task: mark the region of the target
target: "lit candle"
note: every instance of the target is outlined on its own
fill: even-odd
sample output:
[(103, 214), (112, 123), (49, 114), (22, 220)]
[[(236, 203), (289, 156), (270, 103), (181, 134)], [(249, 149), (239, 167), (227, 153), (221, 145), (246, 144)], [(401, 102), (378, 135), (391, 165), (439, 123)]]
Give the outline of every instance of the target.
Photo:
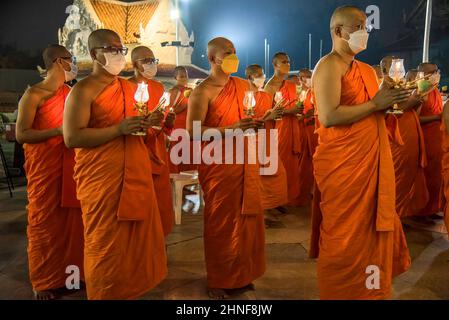
[(139, 83), (134, 97), (136, 102), (141, 105), (146, 103), (149, 101), (149, 97), (148, 86), (146, 83), (142, 82), (140, 83)]

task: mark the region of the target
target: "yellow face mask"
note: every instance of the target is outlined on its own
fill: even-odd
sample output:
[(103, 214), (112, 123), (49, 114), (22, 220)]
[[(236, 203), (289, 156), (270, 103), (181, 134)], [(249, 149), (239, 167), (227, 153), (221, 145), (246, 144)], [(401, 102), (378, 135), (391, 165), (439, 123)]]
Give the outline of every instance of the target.
[(239, 64), (239, 60), (236, 54), (232, 54), (230, 55), (229, 55), (224, 58), (223, 59), (221, 66), (222, 69), (225, 74), (232, 74), (237, 72), (238, 70)]

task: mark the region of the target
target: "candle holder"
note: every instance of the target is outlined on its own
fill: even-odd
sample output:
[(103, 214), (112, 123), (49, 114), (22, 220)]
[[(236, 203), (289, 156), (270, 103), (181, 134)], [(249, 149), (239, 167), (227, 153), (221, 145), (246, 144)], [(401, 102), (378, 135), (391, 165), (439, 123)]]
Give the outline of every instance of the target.
[[(402, 59), (393, 59), (389, 73), (390, 78), (392, 78), (395, 84), (394, 87), (396, 89), (406, 88), (406, 82), (404, 78), (405, 78), (406, 73), (404, 65), (404, 60)], [(399, 108), (398, 104), (394, 104), (392, 108), (387, 110), (386, 113), (390, 114), (401, 115), (403, 114), (403, 110)]]
[[(149, 101), (149, 97), (148, 86), (146, 83), (142, 82), (140, 83), (139, 83), (134, 97), (136, 102), (134, 106), (134, 110), (136, 111), (139, 116), (148, 117), (149, 112), (148, 111), (148, 107), (147, 102)], [(132, 135), (139, 136), (144, 136), (147, 134), (146, 130), (142, 129), (137, 132), (132, 134)]]

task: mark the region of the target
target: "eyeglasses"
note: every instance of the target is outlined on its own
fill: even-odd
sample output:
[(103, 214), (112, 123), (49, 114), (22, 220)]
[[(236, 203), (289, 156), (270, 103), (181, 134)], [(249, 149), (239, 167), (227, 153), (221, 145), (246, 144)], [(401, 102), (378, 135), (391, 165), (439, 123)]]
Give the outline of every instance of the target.
[(119, 53), (125, 56), (127, 55), (129, 49), (126, 47), (119, 47), (107, 46), (103, 46), (101, 47), (95, 47), (91, 49), (94, 50), (104, 50), (113, 54), (114, 55), (118, 55)]
[(76, 65), (77, 64), (77, 60), (75, 56), (70, 56), (72, 57), (59, 57), (53, 60), (53, 63), (57, 61), (58, 59), (62, 59), (68, 61), (69, 61)]
[(367, 31), (369, 33), (374, 30), (374, 26), (372, 25), (361, 25), (353, 26), (343, 25), (339, 25), (339, 27), (343, 27), (350, 28), (352, 30), (357, 30), (355, 31), (363, 30)]
[(144, 58), (140, 59), (136, 59), (136, 61), (139, 61), (143, 64), (151, 64), (158, 65), (159, 63), (159, 59), (151, 58)]

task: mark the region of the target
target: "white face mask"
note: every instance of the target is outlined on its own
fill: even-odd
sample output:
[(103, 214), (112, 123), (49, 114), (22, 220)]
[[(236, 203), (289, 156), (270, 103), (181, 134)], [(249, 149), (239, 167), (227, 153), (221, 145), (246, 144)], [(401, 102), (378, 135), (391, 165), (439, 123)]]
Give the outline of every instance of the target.
[(126, 64), (126, 60), (125, 56), (119, 53), (115, 55), (109, 52), (105, 52), (104, 55), (106, 62), (104, 65), (102, 65), (105, 70), (112, 75), (116, 76), (125, 68)]
[(265, 76), (261, 77), (255, 78), (253, 79), (253, 83), (260, 91), (263, 88), (266, 78)]
[(68, 71), (64, 70), (65, 74), (65, 82), (69, 82), (73, 80), (77, 77), (78, 72), (78, 68), (77, 65), (72, 62), (70, 65), (71, 68), (70, 71)]
[(365, 30), (358, 30), (348, 35), (350, 36), (349, 40), (342, 38), (344, 40), (348, 43), (351, 50), (354, 54), (357, 54), (365, 50), (366, 50), (368, 42), (369, 37), (369, 33)]
[(429, 80), (432, 84), (437, 85), (440, 83), (441, 77), (440, 73), (438, 73), (440, 72), (436, 73), (429, 77)]
[(142, 66), (144, 70), (141, 74), (146, 78), (149, 79), (151, 79), (155, 77), (157, 73), (157, 65), (155, 64), (143, 64)]

